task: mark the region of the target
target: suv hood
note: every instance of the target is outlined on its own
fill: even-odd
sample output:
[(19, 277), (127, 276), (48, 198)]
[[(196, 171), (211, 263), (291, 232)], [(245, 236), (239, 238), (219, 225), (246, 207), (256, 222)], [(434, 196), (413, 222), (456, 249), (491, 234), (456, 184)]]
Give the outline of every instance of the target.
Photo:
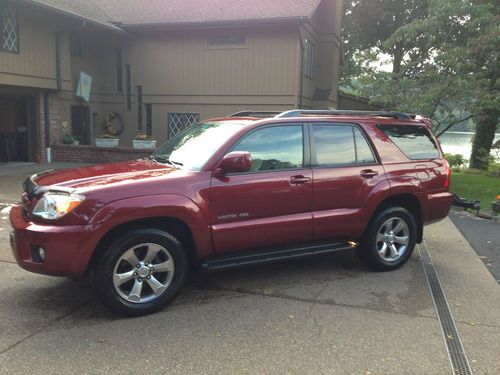
[(70, 188), (88, 188), (113, 184), (126, 181), (143, 179), (151, 177), (156, 177), (163, 176), (175, 170), (173, 167), (150, 160), (142, 159), (139, 160), (97, 165), (51, 172), (43, 172), (33, 177), (32, 181), (40, 186), (62, 186)]

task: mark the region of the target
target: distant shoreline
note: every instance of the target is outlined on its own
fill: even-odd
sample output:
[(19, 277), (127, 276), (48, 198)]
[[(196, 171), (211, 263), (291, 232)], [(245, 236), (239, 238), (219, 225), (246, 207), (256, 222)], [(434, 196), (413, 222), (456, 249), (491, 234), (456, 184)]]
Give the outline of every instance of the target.
[[(448, 131), (444, 133), (443, 134), (443, 135), (448, 134), (459, 134), (474, 135), (475, 133), (476, 132), (462, 131)], [(495, 137), (500, 137), (500, 133), (495, 133)]]

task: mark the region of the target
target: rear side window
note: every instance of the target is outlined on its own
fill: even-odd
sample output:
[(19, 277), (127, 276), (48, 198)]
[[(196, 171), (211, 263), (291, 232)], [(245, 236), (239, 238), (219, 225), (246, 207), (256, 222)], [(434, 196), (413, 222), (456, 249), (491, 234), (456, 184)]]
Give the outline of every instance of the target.
[(313, 125), (313, 133), (316, 152), (315, 155), (314, 166), (325, 167), (359, 164), (374, 163), (375, 159), (371, 149), (362, 133), (355, 127), (351, 125), (322, 125)]
[(378, 127), (408, 158), (413, 160), (426, 159), (434, 159), (439, 158), (439, 152), (427, 129), (422, 126), (400, 125), (379, 125)]

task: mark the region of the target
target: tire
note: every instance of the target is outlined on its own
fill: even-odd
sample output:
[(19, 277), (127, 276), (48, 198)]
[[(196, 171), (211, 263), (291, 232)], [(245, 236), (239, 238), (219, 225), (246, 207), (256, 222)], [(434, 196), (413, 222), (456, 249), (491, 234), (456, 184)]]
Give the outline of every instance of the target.
[(188, 272), (188, 259), (181, 243), (172, 235), (164, 231), (156, 229), (140, 229), (116, 238), (102, 256), (95, 269), (94, 280), (94, 285), (97, 295), (105, 306), (115, 313), (126, 316), (139, 316), (149, 314), (163, 309), (176, 298), (185, 283)]
[(389, 271), (397, 269), (407, 262), (413, 251), (416, 243), (417, 227), (416, 221), (413, 215), (407, 209), (400, 207), (392, 207), (384, 210), (372, 219), (365, 233), (357, 252), (361, 260), (370, 268), (377, 271)]

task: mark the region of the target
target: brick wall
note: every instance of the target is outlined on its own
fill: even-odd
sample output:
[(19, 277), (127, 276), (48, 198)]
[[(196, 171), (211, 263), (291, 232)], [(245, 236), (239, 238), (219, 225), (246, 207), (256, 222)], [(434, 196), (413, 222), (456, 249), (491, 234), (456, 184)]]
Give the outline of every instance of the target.
[[(48, 93), (48, 106), (50, 130), (50, 144), (57, 144), (61, 143), (63, 132), (61, 125), (60, 104), (60, 100), (57, 93)], [(45, 118), (44, 95), (45, 94), (41, 93), (37, 96), (36, 104), (38, 116), (37, 122), (38, 130), (38, 150), (37, 161), (44, 164), (47, 160), (46, 150), (47, 144), (45, 137)]]
[(65, 162), (94, 163), (107, 163), (119, 161), (132, 160), (145, 157), (150, 155), (152, 151), (118, 147), (119, 148), (107, 148), (83, 145), (74, 146), (76, 145), (53, 144), (52, 147), (52, 161)]

